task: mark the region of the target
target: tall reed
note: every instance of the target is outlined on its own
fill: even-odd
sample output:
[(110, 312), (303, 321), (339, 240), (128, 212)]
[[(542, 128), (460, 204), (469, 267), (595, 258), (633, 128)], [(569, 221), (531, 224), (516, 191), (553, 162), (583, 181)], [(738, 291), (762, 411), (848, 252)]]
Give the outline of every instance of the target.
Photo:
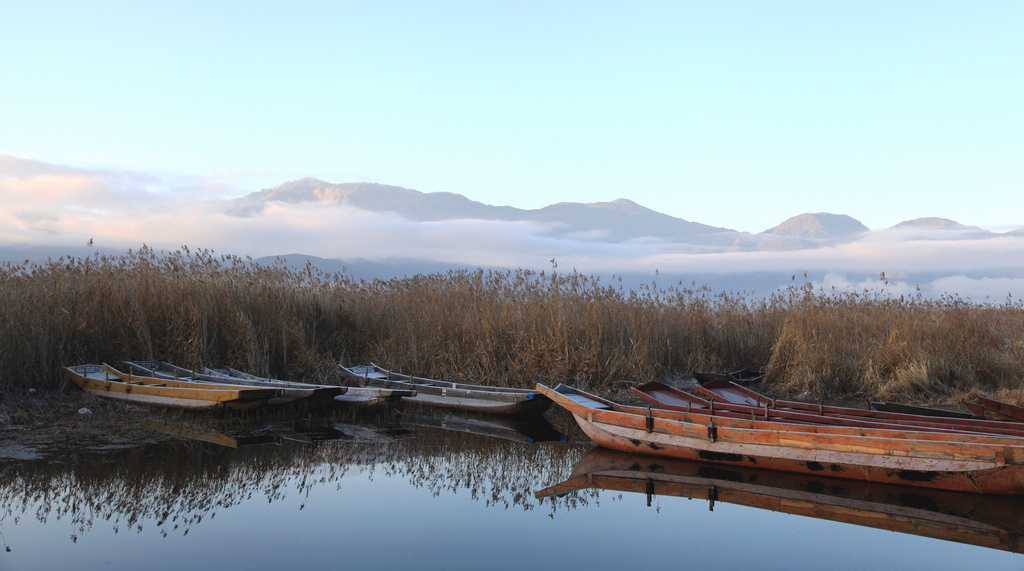
[(599, 391), (700, 369), (727, 370), (758, 366), (767, 368), (769, 391), (808, 398), (867, 397), (949, 399), (984, 390), (1015, 400), (1024, 380), (1024, 304), (977, 304), (957, 299), (892, 298), (883, 294), (827, 292), (798, 284), (767, 298), (716, 292), (697, 284), (663, 287), (656, 282), (634, 289), (575, 272), (495, 271), (456, 271), (385, 281), (358, 281), (344, 274), (326, 274), (310, 266), (296, 269), (186, 248), (161, 255), (145, 247), (124, 256), (59, 259), (45, 264), (0, 265), (0, 393), (16, 394), (30, 387), (53, 391), (65, 385), (59, 369), (64, 365), (156, 358), (189, 367), (226, 364), (261, 374), (295, 379), (332, 380), (340, 363), (374, 362), (395, 369), (438, 378), (513, 386), (566, 382)]

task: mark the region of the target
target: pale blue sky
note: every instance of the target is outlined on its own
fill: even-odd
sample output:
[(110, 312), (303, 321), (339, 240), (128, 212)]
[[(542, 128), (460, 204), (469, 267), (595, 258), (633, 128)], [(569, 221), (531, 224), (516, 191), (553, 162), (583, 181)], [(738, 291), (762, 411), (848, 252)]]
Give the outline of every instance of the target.
[(995, 229), (1024, 226), (1024, 2), (359, 2), (60, 2), (0, 0), (0, 152), (63, 165), (213, 179), (238, 195), (308, 175), (334, 182), (369, 180), (426, 191), (452, 191), (486, 203), (536, 208), (558, 201), (594, 202), (624, 197), (677, 217), (740, 230), (759, 232), (803, 211), (849, 214), (875, 230), (920, 216), (938, 216)]

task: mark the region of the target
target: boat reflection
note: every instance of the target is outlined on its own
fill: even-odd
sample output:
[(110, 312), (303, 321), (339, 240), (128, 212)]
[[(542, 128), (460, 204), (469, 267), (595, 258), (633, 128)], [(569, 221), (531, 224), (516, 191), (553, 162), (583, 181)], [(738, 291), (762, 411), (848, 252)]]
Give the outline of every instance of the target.
[(488, 415), (426, 414), (419, 414), (403, 420), (402, 424), (414, 427), (426, 427), (437, 428), (449, 431), (474, 434), (529, 444), (567, 440), (566, 436), (559, 432), (543, 417), (516, 418)]
[(208, 427), (199, 427), (183, 422), (174, 422), (156, 418), (150, 418), (138, 423), (138, 427), (190, 440), (206, 442), (232, 448), (260, 444), (275, 443), (279, 441), (278, 437), (267, 431), (260, 431), (251, 433), (230, 435), (218, 430)]
[(536, 493), (537, 499), (571, 497), (578, 491), (609, 490), (645, 494), (649, 507), (653, 496), (673, 496), (708, 500), (709, 510), (721, 502), (828, 520), (1020, 553), (1024, 553), (1024, 498), (978, 495), (885, 485), (780, 472), (740, 468), (627, 454), (598, 447), (581, 459), (567, 480)]

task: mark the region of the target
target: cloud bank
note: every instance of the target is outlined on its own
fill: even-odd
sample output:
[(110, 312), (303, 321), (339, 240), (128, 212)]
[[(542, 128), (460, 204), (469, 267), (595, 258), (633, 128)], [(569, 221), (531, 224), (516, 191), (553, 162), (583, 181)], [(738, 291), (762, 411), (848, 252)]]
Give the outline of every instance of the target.
[[(1024, 299), (1024, 234), (1018, 232), (980, 237), (963, 233), (897, 229), (867, 233), (859, 240), (831, 247), (777, 252), (752, 251), (708, 253), (702, 248), (655, 239), (609, 244), (587, 236), (552, 236), (543, 223), (472, 220), (414, 222), (395, 215), (320, 203), (271, 203), (251, 217), (230, 215), (228, 198), (242, 193), (220, 182), (192, 178), (70, 168), (0, 154), (0, 246), (83, 246), (91, 240), (96, 247), (112, 250), (136, 248), (144, 244), (160, 249), (209, 248), (218, 253), (257, 257), (299, 253), (329, 259), (420, 259), (455, 265), (546, 269), (556, 260), (560, 270), (574, 270), (609, 277), (613, 274), (715, 275), (814, 275), (814, 285), (827, 289), (858, 291), (877, 289), (884, 284), (876, 277), (885, 272), (889, 294), (957, 295), (974, 299), (1004, 300), (1008, 296)], [(764, 283), (761, 292), (785, 284)]]

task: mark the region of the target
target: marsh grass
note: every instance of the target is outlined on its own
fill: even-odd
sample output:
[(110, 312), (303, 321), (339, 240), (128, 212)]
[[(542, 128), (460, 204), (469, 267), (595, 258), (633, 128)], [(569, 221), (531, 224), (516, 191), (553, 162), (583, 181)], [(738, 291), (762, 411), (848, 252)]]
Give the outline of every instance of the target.
[(877, 292), (836, 293), (796, 284), (767, 298), (715, 292), (697, 284), (663, 287), (656, 283), (634, 289), (575, 272), (463, 271), (369, 282), (312, 268), (296, 269), (184, 248), (164, 255), (145, 247), (120, 257), (64, 258), (44, 264), (3, 265), (0, 275), (0, 393), (17, 396), (31, 387), (52, 393), (68, 387), (59, 369), (67, 365), (157, 358), (189, 367), (226, 364), (261, 375), (331, 382), (337, 380), (337, 363), (374, 362), (396, 370), (459, 381), (516, 386), (563, 382), (598, 391), (703, 369), (715, 371), (764, 366), (768, 373), (767, 390), (777, 394), (818, 399), (861, 397), (953, 402), (979, 390), (1016, 402), (1024, 401), (1024, 306), (1019, 302), (977, 304), (950, 297), (936, 300), (893, 298)]

